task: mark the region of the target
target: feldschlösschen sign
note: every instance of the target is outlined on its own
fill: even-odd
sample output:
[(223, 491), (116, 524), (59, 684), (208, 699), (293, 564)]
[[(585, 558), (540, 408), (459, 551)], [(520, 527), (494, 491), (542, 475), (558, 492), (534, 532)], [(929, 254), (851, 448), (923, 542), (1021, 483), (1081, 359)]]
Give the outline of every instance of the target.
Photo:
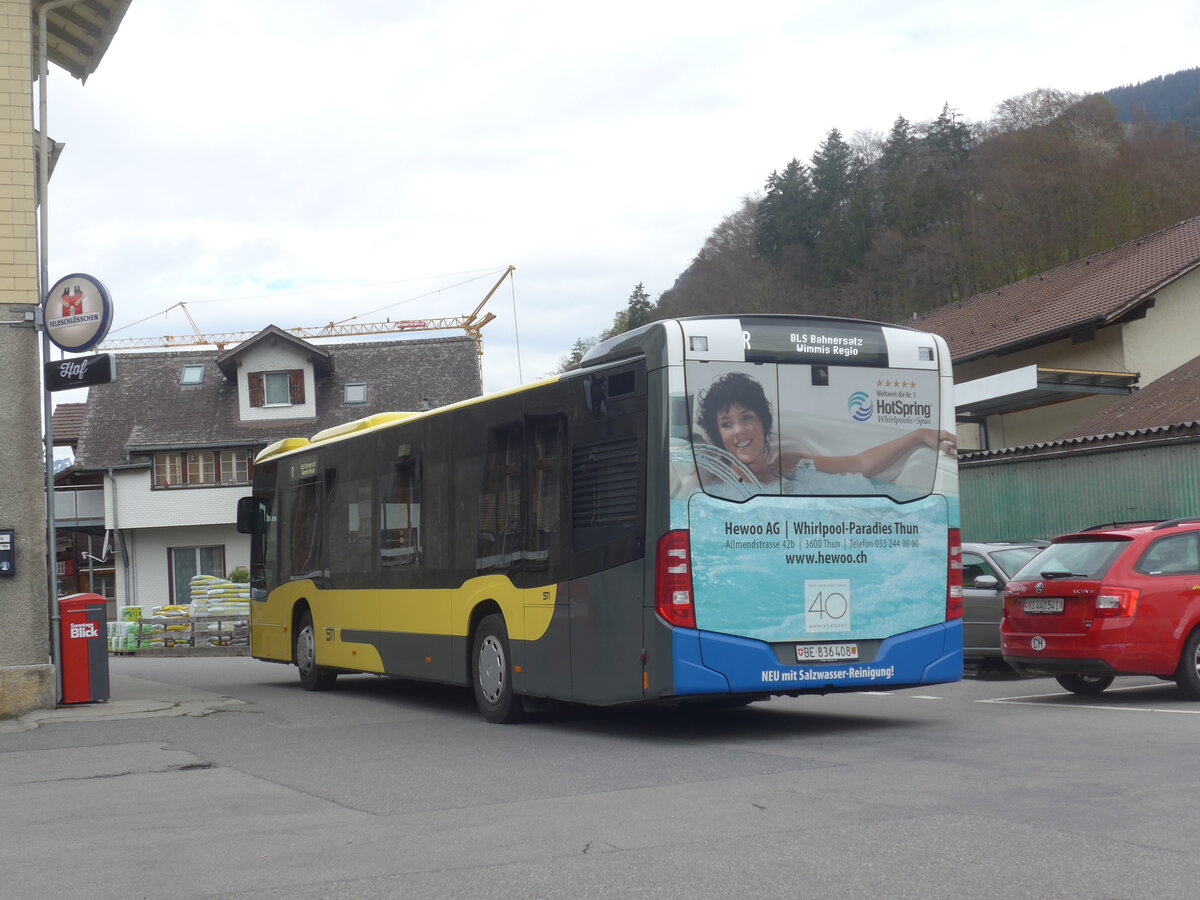
[(112, 322), (113, 310), (111, 297), (99, 280), (85, 274), (77, 273), (61, 278), (50, 290), (44, 300), (44, 316), (46, 333), (50, 341), (65, 352), (80, 353), (92, 349), (106, 337)]

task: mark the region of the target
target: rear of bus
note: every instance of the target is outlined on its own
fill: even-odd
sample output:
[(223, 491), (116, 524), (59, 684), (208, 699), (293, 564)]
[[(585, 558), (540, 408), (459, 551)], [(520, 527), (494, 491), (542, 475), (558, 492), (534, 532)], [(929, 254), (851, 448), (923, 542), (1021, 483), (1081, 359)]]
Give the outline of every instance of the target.
[(654, 618), (647, 635), (648, 656), (670, 660), (669, 672), (647, 660), (647, 696), (655, 679), (672, 695), (784, 694), (885, 689), (954, 681), (962, 677), (961, 579), (953, 397), (948, 348), (938, 336), (877, 323), (815, 317), (749, 316), (738, 318), (696, 318), (663, 323), (667, 334), (661, 383), (666, 393), (667, 458), (650, 492), (661, 500), (657, 545), (647, 547), (647, 562), (653, 558)]

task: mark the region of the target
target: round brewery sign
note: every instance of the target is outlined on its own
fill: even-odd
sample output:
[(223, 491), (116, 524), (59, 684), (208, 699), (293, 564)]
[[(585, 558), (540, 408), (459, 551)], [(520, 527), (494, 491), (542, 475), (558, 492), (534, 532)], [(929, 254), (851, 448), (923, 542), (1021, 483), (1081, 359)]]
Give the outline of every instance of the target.
[(49, 340), (61, 349), (68, 352), (84, 352), (94, 347), (104, 340), (112, 323), (113, 309), (109, 293), (99, 280), (85, 274), (77, 273), (62, 278), (51, 288), (44, 302), (45, 327)]

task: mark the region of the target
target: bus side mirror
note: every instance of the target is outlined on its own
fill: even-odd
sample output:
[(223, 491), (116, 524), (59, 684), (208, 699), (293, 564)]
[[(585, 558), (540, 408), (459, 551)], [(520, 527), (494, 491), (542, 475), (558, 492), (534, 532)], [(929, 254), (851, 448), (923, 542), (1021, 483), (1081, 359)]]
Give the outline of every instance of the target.
[(260, 535), (267, 533), (268, 511), (266, 501), (259, 497), (247, 496), (238, 499), (236, 531), (243, 534)]

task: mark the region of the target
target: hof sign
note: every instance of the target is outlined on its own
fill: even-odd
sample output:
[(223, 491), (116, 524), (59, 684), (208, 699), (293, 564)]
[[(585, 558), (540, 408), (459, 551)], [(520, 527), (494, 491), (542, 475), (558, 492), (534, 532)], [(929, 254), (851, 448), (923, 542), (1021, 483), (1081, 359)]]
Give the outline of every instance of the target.
[(103, 341), (112, 325), (113, 308), (110, 296), (104, 286), (96, 279), (86, 274), (76, 273), (61, 279), (51, 288), (44, 300), (43, 312), (47, 338), (64, 352), (81, 353), (91, 349)]
[(90, 356), (48, 362), (44, 364), (44, 378), (47, 391), (52, 392), (109, 383), (115, 379), (116, 367), (115, 357), (111, 354), (99, 354)]

